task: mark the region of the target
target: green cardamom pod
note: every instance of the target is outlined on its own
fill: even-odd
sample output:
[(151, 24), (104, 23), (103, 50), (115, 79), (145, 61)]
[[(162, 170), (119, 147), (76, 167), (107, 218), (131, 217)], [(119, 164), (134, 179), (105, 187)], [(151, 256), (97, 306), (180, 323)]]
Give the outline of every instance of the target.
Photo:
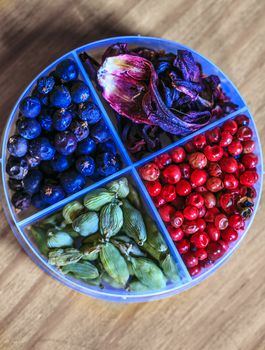
[(129, 291), (136, 292), (144, 292), (149, 290), (149, 287), (148, 287), (139, 281), (133, 281), (129, 284), (128, 289)]
[(163, 237), (159, 231), (158, 230), (156, 225), (153, 220), (149, 217), (145, 217), (145, 221), (147, 232), (147, 239), (144, 243), (142, 247), (143, 251), (144, 250), (157, 260), (159, 260), (161, 255), (165, 253), (169, 250), (168, 249), (167, 245)]
[(62, 231), (59, 231), (55, 233), (50, 233), (48, 234), (47, 245), (50, 248), (56, 248), (69, 247), (73, 245), (73, 240), (71, 236), (67, 233)]
[(102, 278), (98, 277), (94, 279), (90, 279), (82, 278), (82, 282), (84, 282), (89, 285), (92, 286), (97, 286), (101, 288), (103, 288), (101, 281), (101, 279)]
[(107, 187), (109, 191), (115, 193), (120, 198), (125, 198), (128, 196), (129, 192), (129, 186), (127, 178), (124, 177), (120, 178), (120, 179), (112, 181), (106, 185), (106, 189)]
[(95, 245), (100, 241), (102, 240), (102, 237), (99, 232), (96, 233), (91, 235), (85, 238), (84, 237), (83, 244), (84, 244)]
[(110, 276), (105, 272), (104, 272), (101, 278), (102, 278), (102, 281), (108, 285), (116, 289), (123, 289), (124, 287), (124, 285), (120, 283), (119, 283)]
[(30, 237), (31, 237), (41, 253), (42, 254), (45, 256), (47, 256), (49, 251), (49, 249), (47, 245), (47, 239), (46, 232), (45, 230), (40, 228), (37, 226), (31, 226), (29, 227)]
[(72, 225), (74, 230), (80, 234), (82, 236), (86, 237), (97, 232), (99, 227), (99, 221), (98, 214), (95, 212), (88, 212), (79, 216), (73, 221)]
[(69, 224), (67, 225), (61, 230), (69, 234), (73, 239), (79, 237), (79, 235), (73, 228), (71, 224)]
[(94, 245), (84, 244), (80, 249), (81, 253), (82, 251), (84, 255), (83, 254), (82, 260), (94, 261), (98, 259), (100, 248), (100, 246), (98, 245)]
[(63, 208), (62, 214), (66, 222), (66, 223), (71, 224), (82, 212), (84, 208), (84, 206), (78, 201), (74, 201), (69, 203)]
[(101, 235), (107, 238), (109, 238), (117, 234), (120, 230), (123, 224), (123, 213), (119, 205), (114, 203), (111, 203), (106, 205), (102, 208), (100, 212), (100, 216), (99, 227)]
[(129, 276), (129, 273), (127, 264), (125, 260), (118, 250), (114, 245), (110, 243), (106, 243), (101, 246), (100, 253), (100, 259), (103, 266), (106, 272), (118, 283), (124, 286), (128, 280)]
[(170, 254), (167, 254), (163, 259), (160, 264), (164, 273), (168, 279), (169, 280), (173, 282), (179, 282), (180, 280), (179, 272), (177, 266), (176, 262), (175, 262)]
[(115, 245), (120, 251), (123, 255), (127, 256), (131, 255), (136, 256), (145, 256), (145, 253), (140, 250), (140, 249), (135, 242), (131, 239), (131, 241), (129, 242), (124, 242), (115, 237), (115, 239), (111, 239), (111, 243)]
[(143, 245), (147, 238), (146, 229), (143, 219), (142, 215), (139, 210), (135, 209), (129, 202), (127, 199), (123, 200), (123, 217), (124, 215), (123, 230), (127, 235), (135, 240), (138, 245)]
[(94, 265), (87, 261), (83, 262), (79, 262), (73, 263), (66, 265), (61, 268), (61, 271), (65, 274), (71, 273), (75, 278), (80, 279), (87, 279), (92, 280), (98, 277), (99, 275), (98, 269)]
[(43, 225), (48, 225), (55, 226), (59, 225), (62, 221), (63, 220), (62, 215), (61, 213), (58, 213), (54, 214), (42, 220), (41, 223)]
[(111, 202), (115, 197), (115, 193), (110, 192), (104, 188), (97, 188), (91, 192), (86, 195), (84, 199), (84, 204), (87, 209), (93, 211), (98, 211), (105, 205)]
[(152, 260), (146, 258), (142, 258), (140, 257), (138, 258), (131, 258), (131, 261), (135, 275), (139, 280), (142, 283), (151, 289), (161, 289), (165, 287), (166, 285), (166, 280), (161, 270)]
[(71, 263), (75, 263), (79, 261), (82, 258), (83, 254), (79, 250), (72, 248), (68, 248), (66, 249), (59, 249), (51, 251), (48, 256), (49, 260), (49, 263), (58, 267), (64, 266)]
[(132, 205), (139, 210), (141, 210), (141, 200), (139, 195), (137, 191), (134, 187), (133, 185), (129, 184), (129, 193), (127, 197), (127, 198)]

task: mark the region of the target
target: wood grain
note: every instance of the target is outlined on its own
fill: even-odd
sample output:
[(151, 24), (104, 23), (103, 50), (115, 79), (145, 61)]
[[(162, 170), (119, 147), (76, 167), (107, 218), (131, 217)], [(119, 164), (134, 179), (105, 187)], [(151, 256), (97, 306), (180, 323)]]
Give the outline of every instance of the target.
[[(180, 295), (165, 300), (142, 304), (122, 305), (108, 303), (77, 294), (49, 277), (29, 259), (22, 250), (14, 237), (1, 208), (0, 219), (0, 349), (6, 350), (89, 349), (127, 349), (222, 350), (265, 350), (265, 279), (264, 270), (265, 224), (264, 217), (265, 203), (264, 198), (247, 238), (228, 263), (213, 276), (198, 286)], [(27, 83), (48, 64), (69, 50), (96, 39), (118, 35), (140, 34), (168, 38), (185, 44), (200, 52), (221, 67), (237, 85), (253, 112), (264, 147), (265, 117), (264, 101), (265, 55), (264, 37), (265, 33), (265, 0), (233, 0), (229, 1), (203, 0), (165, 0), (161, 1), (137, 0), (118, 1), (114, 0), (80, 1), (63, 0), (29, 1), (0, 0), (0, 91), (1, 101), (0, 105), (1, 127), (8, 117), (11, 108)]]

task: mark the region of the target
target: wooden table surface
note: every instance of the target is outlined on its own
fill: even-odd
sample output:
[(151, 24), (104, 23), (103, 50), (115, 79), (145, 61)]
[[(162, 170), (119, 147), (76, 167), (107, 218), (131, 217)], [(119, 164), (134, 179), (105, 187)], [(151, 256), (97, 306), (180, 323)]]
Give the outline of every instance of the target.
[[(0, 223), (0, 349), (38, 350), (55, 349), (72, 350), (91, 349), (162, 350), (166, 349), (183, 350), (236, 350), (265, 350), (265, 222), (264, 218), (265, 202), (264, 198), (247, 237), (228, 263), (213, 276), (201, 284), (182, 294), (165, 300), (148, 303), (123, 305), (103, 302), (79, 294), (58, 283), (38, 268), (23, 251), (14, 237), (1, 207)], [(100, 0), (94, 1), (62, 0), (28, 1), (0, 0), (0, 101), (1, 129), (8, 116), (11, 108), (24, 88), (40, 70), (67, 51), (96, 39), (120, 35), (138, 34), (162, 37), (186, 44), (215, 62), (236, 84), (249, 105), (257, 124), (264, 149), (265, 115), (264, 71), (265, 63), (265, 20), (265, 0), (233, 0), (229, 1), (207, 0), (172, 0), (154, 1), (146, 0), (108, 1)]]

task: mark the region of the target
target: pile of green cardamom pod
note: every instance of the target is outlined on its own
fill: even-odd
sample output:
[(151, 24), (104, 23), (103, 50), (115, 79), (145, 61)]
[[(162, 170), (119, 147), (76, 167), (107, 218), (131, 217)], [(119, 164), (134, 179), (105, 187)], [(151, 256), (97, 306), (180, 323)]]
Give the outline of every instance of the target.
[(104, 188), (97, 188), (85, 196), (82, 203), (76, 200), (66, 205), (62, 211), (47, 218), (29, 227), (30, 234), (42, 254), (48, 258), (50, 264), (59, 268), (61, 272), (89, 284), (105, 288), (111, 287), (136, 292), (152, 290), (164, 288), (168, 282), (176, 283), (180, 281), (179, 273), (175, 262), (171, 256), (167, 246), (156, 225), (144, 209), (139, 196), (134, 187), (128, 181), (126, 177), (108, 183)]

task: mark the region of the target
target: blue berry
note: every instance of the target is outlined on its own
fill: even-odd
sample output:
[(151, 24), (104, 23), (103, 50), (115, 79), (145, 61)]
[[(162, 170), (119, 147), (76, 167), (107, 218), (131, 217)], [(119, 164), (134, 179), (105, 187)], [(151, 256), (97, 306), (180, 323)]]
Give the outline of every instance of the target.
[(23, 180), (24, 187), (24, 191), (30, 194), (33, 194), (39, 191), (40, 187), (43, 177), (42, 172), (36, 169), (32, 169), (34, 170), (30, 170), (27, 175)]
[(81, 190), (85, 185), (85, 178), (80, 174), (73, 170), (63, 173), (60, 179), (61, 184), (64, 190), (67, 194), (75, 193)]
[(90, 176), (94, 173), (95, 167), (95, 162), (93, 158), (89, 156), (83, 156), (79, 158), (78, 158), (76, 162), (76, 168), (78, 172), (84, 176)]
[(41, 160), (40, 158), (35, 156), (30, 156), (32, 155), (28, 154), (25, 157), (25, 158), (28, 164), (29, 168), (33, 168), (38, 166), (40, 164)]
[(58, 110), (54, 113), (53, 118), (53, 123), (54, 129), (56, 129), (58, 131), (63, 131), (67, 130), (70, 125), (72, 121), (73, 116), (72, 113), (66, 110)]
[(96, 162), (97, 170), (100, 175), (105, 177), (110, 175), (116, 172), (120, 169), (121, 165), (120, 161), (119, 156), (109, 152), (104, 152), (106, 153), (99, 154), (96, 159)]
[(115, 144), (113, 140), (107, 140), (106, 142), (102, 143), (99, 144), (98, 147), (101, 152), (110, 152), (115, 154), (117, 153), (117, 149)]
[(33, 195), (31, 199), (31, 203), (35, 208), (39, 209), (43, 209), (47, 205), (40, 194), (38, 193), (37, 193)]
[(66, 59), (58, 64), (55, 71), (57, 76), (61, 79), (67, 82), (72, 80), (76, 80), (78, 76), (78, 68), (75, 62), (70, 59)]
[(13, 191), (19, 191), (23, 189), (23, 182), (21, 180), (17, 180), (15, 179), (9, 178), (8, 183), (9, 188)]
[(59, 185), (58, 185), (51, 183), (46, 183), (41, 189), (40, 193), (41, 197), (45, 203), (51, 205), (55, 203), (56, 203), (66, 197), (62, 187)]
[(20, 191), (14, 193), (11, 199), (11, 201), (13, 205), (19, 212), (22, 211), (23, 211), (29, 208), (31, 204), (31, 196), (25, 192), (24, 191)]
[(60, 108), (67, 108), (71, 103), (71, 96), (69, 90), (63, 85), (59, 85), (61, 86), (56, 86), (52, 91), (50, 95), (50, 102), (52, 106)]
[(101, 113), (98, 107), (93, 102), (87, 101), (84, 103), (79, 104), (78, 109), (78, 115), (82, 120), (86, 120), (88, 123), (89, 124), (94, 124), (98, 122), (101, 118)]
[(33, 91), (32, 94), (32, 98), (33, 96), (37, 98), (38, 98), (41, 103), (42, 106), (48, 106), (49, 102), (49, 95), (42, 94), (37, 90), (37, 86)]
[(40, 94), (49, 94), (52, 90), (55, 84), (55, 80), (53, 76), (46, 76), (39, 78), (37, 82), (37, 89)]
[(26, 139), (30, 140), (38, 137), (41, 133), (41, 127), (38, 121), (34, 119), (19, 119), (17, 122), (17, 130), (19, 134), (20, 135)]
[(77, 120), (76, 119), (72, 121), (72, 122), (69, 129), (75, 136), (78, 142), (79, 142), (87, 138), (89, 134), (89, 127), (87, 121)]
[(101, 121), (92, 127), (91, 130), (90, 134), (92, 139), (98, 143), (103, 143), (107, 141), (111, 138), (111, 135), (109, 129), (103, 121)]
[(74, 160), (73, 158), (68, 156), (69, 157), (60, 154), (56, 154), (53, 159), (52, 158), (51, 165), (52, 169), (56, 172), (63, 172), (68, 169), (69, 169), (72, 164), (73, 164)]
[(40, 124), (42, 129), (48, 132), (54, 131), (53, 130), (53, 121), (50, 111), (46, 109), (42, 110), (38, 118), (38, 120)]
[(26, 139), (20, 136), (16, 135), (14, 135), (9, 138), (7, 146), (9, 153), (15, 157), (23, 157), (27, 152), (28, 147), (28, 143)]
[(90, 95), (90, 91), (88, 86), (82, 81), (79, 80), (74, 82), (73, 83), (71, 86), (70, 91), (73, 102), (77, 103), (78, 104), (83, 103), (89, 99)]
[(82, 141), (78, 143), (77, 150), (77, 152), (75, 153), (82, 155), (82, 154), (87, 155), (93, 153), (96, 149), (96, 145), (95, 141), (88, 137)]
[(55, 153), (55, 149), (47, 138), (43, 137), (41, 137), (31, 141), (29, 147), (29, 152), (31, 156), (40, 158), (40, 159), (45, 161), (50, 160), (52, 159)]
[(25, 97), (20, 103), (19, 108), (23, 116), (27, 118), (36, 118), (39, 114), (41, 110), (41, 103), (39, 99), (35, 96), (27, 96), (29, 97)]
[(8, 160), (6, 166), (6, 171), (9, 176), (14, 179), (18, 180), (22, 180), (27, 174), (29, 169), (27, 161), (23, 158), (16, 158), (11, 156)]
[(54, 144), (57, 151), (58, 152), (61, 154), (66, 156), (71, 154), (76, 150), (77, 144), (77, 140), (74, 134), (68, 131), (64, 131), (55, 135)]
[(51, 165), (51, 161), (42, 161), (40, 165), (40, 169), (42, 172), (44, 174), (51, 178), (57, 177), (56, 176), (56, 174)]

